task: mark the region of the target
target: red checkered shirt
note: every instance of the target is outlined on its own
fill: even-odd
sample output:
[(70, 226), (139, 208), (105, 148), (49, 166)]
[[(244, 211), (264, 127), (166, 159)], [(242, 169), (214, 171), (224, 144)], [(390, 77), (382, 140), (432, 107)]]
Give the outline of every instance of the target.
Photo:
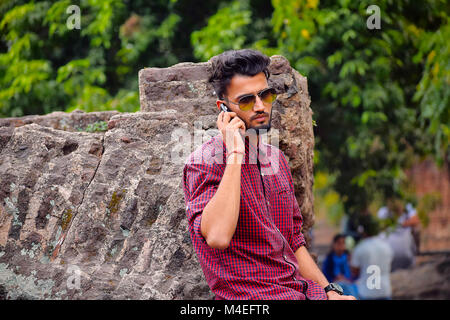
[(239, 216), (235, 232), (227, 249), (222, 250), (209, 247), (200, 230), (202, 212), (217, 190), (226, 166), (226, 148), (220, 133), (195, 150), (187, 159), (183, 172), (183, 185), (190, 236), (205, 277), (216, 298), (229, 300), (244, 299), (260, 300), (269, 299), (327, 299), (325, 292), (316, 282), (305, 279), (300, 275), (296, 258), (294, 252), (301, 246), (306, 245), (302, 232), (302, 217), (294, 193), (292, 178), (288, 164), (282, 151), (275, 147), (260, 141), (258, 149), (246, 139), (245, 145), (246, 153), (244, 162), (241, 166), (241, 191)]

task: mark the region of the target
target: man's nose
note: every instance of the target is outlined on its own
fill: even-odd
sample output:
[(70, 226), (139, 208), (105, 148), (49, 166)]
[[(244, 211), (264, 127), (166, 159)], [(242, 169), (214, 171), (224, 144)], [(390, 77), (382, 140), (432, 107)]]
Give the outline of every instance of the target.
[(259, 96), (257, 94), (256, 96), (255, 104), (253, 108), (253, 109), (255, 112), (260, 111), (264, 111), (265, 109), (264, 103), (263, 102)]

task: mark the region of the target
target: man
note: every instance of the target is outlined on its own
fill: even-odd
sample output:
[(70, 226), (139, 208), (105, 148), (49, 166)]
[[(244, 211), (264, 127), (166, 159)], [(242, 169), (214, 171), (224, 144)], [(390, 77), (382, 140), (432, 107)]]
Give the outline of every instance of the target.
[(367, 300), (371, 299), (382, 300), (391, 299), (391, 287), (390, 280), (391, 264), (393, 257), (393, 252), (388, 243), (378, 236), (378, 226), (373, 217), (367, 214), (360, 217), (360, 225), (359, 227), (362, 239), (355, 248), (351, 257), (350, 263), (353, 275), (358, 278), (356, 282), (359, 296), (360, 299)]
[(419, 234), (420, 220), (415, 209), (413, 207), (411, 203), (409, 203), (405, 206), (402, 200), (396, 199), (388, 199), (386, 207), (383, 207), (378, 210), (377, 215), (381, 222), (388, 226), (389, 224), (393, 224), (384, 232), (381, 235), (390, 246), (393, 251), (393, 258), (391, 266), (391, 273), (399, 269), (406, 269), (412, 267), (415, 263), (415, 257), (418, 252), (419, 246)]
[(292, 179), (287, 161), (279, 149), (260, 142), (260, 135), (270, 129), (272, 106), (276, 94), (268, 85), (268, 66), (271, 59), (257, 51), (245, 49), (236, 51), (227, 51), (211, 59), (213, 70), (210, 80), (218, 97), (217, 107), (228, 111), (218, 113), (217, 124), (220, 134), (212, 138), (191, 154), (186, 163), (183, 173), (183, 184), (189, 228), (194, 247), (207, 281), (217, 299), (355, 299), (349, 296), (342, 296), (338, 287), (330, 285), (309, 254), (301, 231), (302, 218), (294, 193)]

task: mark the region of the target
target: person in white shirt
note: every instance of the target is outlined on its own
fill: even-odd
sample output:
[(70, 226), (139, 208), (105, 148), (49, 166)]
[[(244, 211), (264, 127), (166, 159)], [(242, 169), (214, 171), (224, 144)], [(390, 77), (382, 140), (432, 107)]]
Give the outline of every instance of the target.
[(392, 293), (390, 281), (391, 264), (393, 257), (393, 252), (388, 243), (378, 236), (378, 226), (372, 215), (363, 215), (360, 219), (359, 229), (362, 239), (356, 246), (352, 254), (350, 263), (352, 271), (355, 277), (359, 277), (356, 281), (360, 299), (364, 300), (371, 299), (391, 299)]
[(402, 202), (397, 200), (388, 200), (388, 206), (380, 208), (377, 213), (378, 219), (386, 224), (386, 220), (392, 220), (396, 223), (387, 228), (380, 236), (390, 245), (394, 253), (394, 257), (391, 266), (391, 270), (392, 272), (399, 269), (406, 269), (415, 265), (415, 256), (418, 254), (420, 246), (420, 221), (417, 212), (411, 203), (407, 203), (405, 207)]

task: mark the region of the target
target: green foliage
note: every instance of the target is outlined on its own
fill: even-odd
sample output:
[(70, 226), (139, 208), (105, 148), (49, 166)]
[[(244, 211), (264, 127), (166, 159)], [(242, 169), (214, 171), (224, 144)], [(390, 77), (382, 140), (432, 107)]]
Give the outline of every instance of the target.
[[(407, 1), (377, 1), (381, 11), (381, 30), (369, 30), (366, 25), (366, 8), (373, 3), (369, 1), (350, 2), (318, 1), (272, 1), (274, 6), (273, 23), (278, 39), (278, 47), (296, 69), (308, 76), (316, 122), (317, 149), (321, 150), (321, 161), (318, 165), (319, 169), (334, 172), (338, 175), (335, 186), (336, 190), (343, 196), (347, 195), (345, 202), (346, 211), (351, 214), (364, 211), (374, 199), (374, 195), (381, 191), (383, 198), (403, 197), (402, 182), (405, 178), (403, 171), (413, 160), (415, 154), (428, 154), (433, 152), (436, 158), (448, 157), (448, 137), (449, 121), (448, 84), (448, 44), (444, 41), (449, 22), (441, 2), (437, 1), (430, 4), (421, 13), (430, 18), (417, 21), (417, 9)], [(433, 76), (433, 66), (420, 64), (422, 55), (427, 55), (433, 50), (441, 52), (440, 65), (444, 66), (433, 87), (427, 83), (428, 77)], [(435, 141), (435, 150), (429, 150), (430, 141)], [(443, 139), (438, 140), (437, 129)], [(436, 34), (436, 26), (441, 26)], [(422, 37), (426, 33), (430, 38)]]
[(438, 207), (442, 200), (442, 197), (440, 193), (436, 192), (431, 192), (433, 193), (428, 193), (422, 196), (420, 200), (419, 205), (417, 209), (418, 216), (421, 222), (421, 223), (424, 227), (428, 226), (429, 222), (429, 217), (428, 213), (433, 211)]
[(207, 60), (211, 57), (220, 53), (226, 50), (232, 49), (236, 50), (242, 48), (246, 40), (246, 30), (251, 21), (251, 11), (248, 10), (248, 2), (235, 0), (229, 6), (225, 6), (218, 10), (216, 14), (209, 18), (207, 26), (200, 30), (193, 32), (191, 36), (195, 55), (202, 60)]
[[(133, 112), (139, 110), (138, 86), (138, 71), (145, 67), (164, 67), (180, 62), (180, 59), (193, 60), (189, 39), (190, 32), (211, 12), (218, 8), (216, 3), (200, 5), (195, 13), (185, 19), (192, 24), (186, 25), (182, 20), (180, 14), (189, 14), (187, 9), (193, 1), (184, 0), (160, 1), (121, 0), (37, 1), (7, 0), (0, 3), (0, 117), (33, 114), (43, 114), (58, 110), (71, 111), (78, 108), (87, 111), (116, 110), (123, 112)], [(80, 29), (72, 29), (68, 27), (68, 21), (74, 18), (75, 12), (68, 10), (71, 5), (77, 5), (80, 10)], [(180, 39), (179, 34), (187, 35)]]
[(78, 131), (93, 132), (100, 132), (107, 131), (108, 125), (109, 124), (105, 121), (97, 121), (97, 122), (90, 124), (87, 125), (86, 128), (78, 128)]
[[(191, 34), (191, 42), (194, 49), (194, 56), (201, 61), (205, 61), (218, 54), (226, 50), (235, 50), (247, 47), (257, 49), (270, 56), (278, 53), (278, 49), (269, 46), (275, 43), (271, 37), (271, 26), (269, 17), (258, 17), (254, 15), (249, 0), (235, 0), (228, 3), (224, 1), (217, 12), (208, 19), (206, 26), (199, 30), (195, 31)], [(266, 5), (263, 0), (263, 5)]]
[(446, 153), (449, 149), (450, 133), (450, 71), (450, 46), (449, 42), (450, 36), (450, 17), (446, 16), (442, 19), (446, 22), (437, 30), (432, 32), (428, 31), (422, 31), (421, 38), (417, 40), (419, 51), (413, 58), (414, 62), (425, 64), (425, 68), (420, 81), (417, 86), (417, 90), (413, 97), (413, 101), (418, 102), (420, 107), (420, 125), (432, 139), (429, 152), (433, 152), (436, 156), (439, 163), (445, 160)]
[(334, 189), (334, 185), (336, 177), (320, 171), (315, 173), (314, 180), (314, 209), (316, 217), (326, 217), (332, 224), (337, 225), (341, 222), (340, 221), (344, 214), (344, 208), (342, 204), (342, 200), (340, 196)]

